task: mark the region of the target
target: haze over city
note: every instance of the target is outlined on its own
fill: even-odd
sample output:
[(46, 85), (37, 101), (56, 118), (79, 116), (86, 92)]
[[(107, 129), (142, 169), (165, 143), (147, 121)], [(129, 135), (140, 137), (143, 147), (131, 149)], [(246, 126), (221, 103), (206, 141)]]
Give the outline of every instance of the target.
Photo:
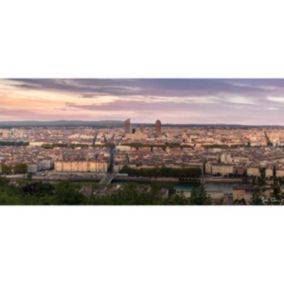
[(202, 124), (238, 124), (261, 125), (284, 125), (284, 80), (280, 79), (6, 79), (0, 81), (0, 121), (30, 121), (75, 120), (89, 121), (110, 120), (124, 120), (130, 116), (133, 122), (152, 123), (159, 118), (163, 123)]

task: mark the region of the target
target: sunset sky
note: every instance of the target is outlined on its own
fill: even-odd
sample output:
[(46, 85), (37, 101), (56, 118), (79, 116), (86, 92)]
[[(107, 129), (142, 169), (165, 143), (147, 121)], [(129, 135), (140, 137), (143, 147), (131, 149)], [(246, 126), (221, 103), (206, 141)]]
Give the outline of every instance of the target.
[(111, 120), (124, 120), (129, 117), (134, 122), (152, 122), (158, 119), (165, 123), (206, 123), (263, 124), (284, 125), (284, 80), (278, 79), (10, 79), (0, 80), (0, 121), (21, 121), (36, 120), (40, 121), (57, 120), (83, 120), (88, 121)]

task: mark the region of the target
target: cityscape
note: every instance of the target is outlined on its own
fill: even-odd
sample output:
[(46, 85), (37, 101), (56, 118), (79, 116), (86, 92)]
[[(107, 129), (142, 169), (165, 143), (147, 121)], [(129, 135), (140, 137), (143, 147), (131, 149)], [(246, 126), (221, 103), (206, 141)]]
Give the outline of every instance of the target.
[(0, 204), (5, 205), (280, 205), (284, 204), (284, 128), (282, 124), (284, 80), (262, 79), (255, 80), (241, 79), (227, 80), (207, 79), (124, 79), (86, 80), (17, 79), (0, 81)]

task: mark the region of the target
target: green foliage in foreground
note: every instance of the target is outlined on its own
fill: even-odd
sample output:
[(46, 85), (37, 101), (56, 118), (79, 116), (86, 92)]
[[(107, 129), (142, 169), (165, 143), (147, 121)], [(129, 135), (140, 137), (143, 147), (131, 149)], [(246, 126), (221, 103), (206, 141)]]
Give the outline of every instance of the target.
[[(163, 184), (154, 183), (148, 186), (148, 190), (140, 189), (146, 185), (141, 185), (128, 183), (123, 185), (122, 189), (115, 190), (110, 194), (98, 194), (87, 197), (80, 193), (78, 184), (66, 182), (61, 182), (56, 184), (37, 182), (25, 182), (22, 184), (15, 185), (10, 183), (9, 180), (0, 177), (0, 205), (205, 205), (210, 204), (210, 202), (205, 191), (200, 187), (195, 188), (192, 198), (185, 198), (184, 196), (176, 194), (175, 190), (169, 185), (165, 188)], [(170, 191), (164, 190), (162, 191), (161, 188), (168, 189)]]
[(194, 187), (191, 193), (190, 202), (193, 205), (207, 205), (211, 204), (211, 201), (206, 192), (204, 187), (202, 186), (198, 186), (200, 187)]

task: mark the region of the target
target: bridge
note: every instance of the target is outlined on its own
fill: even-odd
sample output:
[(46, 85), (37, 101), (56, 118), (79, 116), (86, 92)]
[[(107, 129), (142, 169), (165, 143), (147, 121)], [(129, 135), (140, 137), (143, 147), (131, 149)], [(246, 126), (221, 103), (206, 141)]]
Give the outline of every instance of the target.
[(104, 176), (103, 176), (99, 182), (100, 185), (107, 185), (111, 184), (112, 181), (116, 178), (118, 174), (113, 172), (114, 159), (115, 153), (115, 148), (110, 148), (110, 164), (108, 173)]
[(116, 178), (117, 174), (115, 173), (109, 173), (104, 176), (102, 178), (99, 183), (101, 185), (107, 185), (111, 184), (112, 181)]

